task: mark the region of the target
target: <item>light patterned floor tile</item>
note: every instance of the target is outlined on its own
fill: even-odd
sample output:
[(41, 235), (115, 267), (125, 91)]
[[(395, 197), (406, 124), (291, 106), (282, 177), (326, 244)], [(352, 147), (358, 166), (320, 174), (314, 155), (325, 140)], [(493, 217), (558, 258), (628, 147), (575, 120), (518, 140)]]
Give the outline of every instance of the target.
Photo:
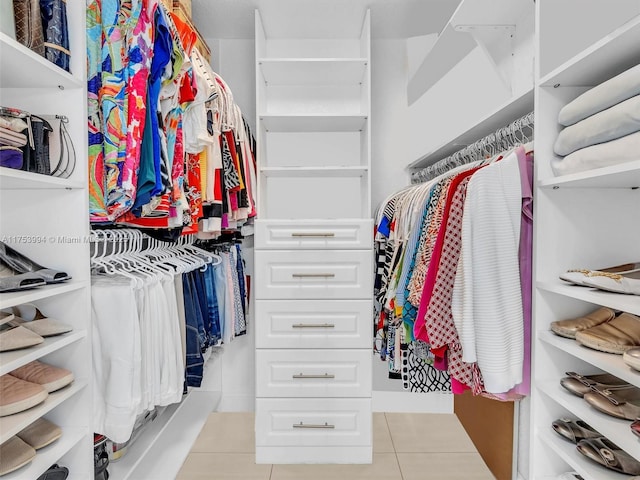
[(496, 480), (493, 476), (478, 453), (397, 453), (403, 480)]
[(225, 412), (223, 413), (211, 413), (190, 452), (244, 453), (255, 453), (254, 413), (236, 412)]
[(237, 453), (190, 453), (184, 463), (176, 479), (179, 480), (269, 480), (271, 473), (272, 465), (255, 465), (255, 454)]
[(385, 413), (394, 447), (396, 452), (409, 453), (427, 452), (431, 453), (440, 452), (476, 452), (476, 449), (466, 432), (454, 414), (390, 413)]
[(395, 454), (391, 453), (374, 453), (373, 458), (373, 463), (369, 465), (274, 465), (271, 477), (271, 480), (345, 480), (402, 480), (400, 471)]

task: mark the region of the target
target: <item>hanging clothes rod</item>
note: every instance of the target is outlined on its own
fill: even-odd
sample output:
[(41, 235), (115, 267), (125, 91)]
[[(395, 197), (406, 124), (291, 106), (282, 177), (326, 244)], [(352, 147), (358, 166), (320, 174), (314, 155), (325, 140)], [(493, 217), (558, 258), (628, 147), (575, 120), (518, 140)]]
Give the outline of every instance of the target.
[(491, 157), (501, 152), (533, 140), (534, 126), (534, 113), (530, 112), (504, 127), (467, 146), (447, 157), (431, 165), (413, 173), (411, 179), (411, 184), (419, 184), (430, 180), (456, 167)]

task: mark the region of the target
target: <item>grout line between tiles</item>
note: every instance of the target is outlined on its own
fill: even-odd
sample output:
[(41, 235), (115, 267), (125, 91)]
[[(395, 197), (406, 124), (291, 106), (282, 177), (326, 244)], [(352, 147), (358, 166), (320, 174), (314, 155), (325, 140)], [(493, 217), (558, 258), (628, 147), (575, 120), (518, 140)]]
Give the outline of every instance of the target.
[(401, 480), (404, 480), (404, 476), (402, 470), (401, 464), (400, 464), (392, 434), (389, 425), (388, 419), (386, 415), (386, 413), (383, 413), (389, 436), (391, 440), (394, 453), (400, 474), (401, 474)]

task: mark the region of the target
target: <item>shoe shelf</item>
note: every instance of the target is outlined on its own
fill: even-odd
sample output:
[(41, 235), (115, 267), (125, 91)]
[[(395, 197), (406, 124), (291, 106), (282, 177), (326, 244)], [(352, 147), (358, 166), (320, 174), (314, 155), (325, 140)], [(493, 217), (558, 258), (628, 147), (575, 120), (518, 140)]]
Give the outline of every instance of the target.
[(640, 187), (640, 159), (636, 161), (600, 168), (578, 173), (561, 176), (539, 182), (538, 186), (542, 188), (635, 188)]
[[(538, 339), (545, 343), (557, 348), (592, 365), (597, 368), (612, 374), (640, 388), (640, 373), (627, 365), (622, 360), (622, 356), (598, 351), (582, 346), (574, 340), (560, 337), (549, 331), (540, 331), (538, 334)], [(587, 374), (590, 372), (578, 372), (582, 374)]]
[(53, 285), (48, 285), (27, 290), (12, 292), (0, 293), (0, 310), (25, 303), (32, 303), (36, 301), (79, 290), (90, 286), (90, 281), (76, 281), (72, 280), (70, 281)]
[[(37, 451), (35, 458), (27, 465), (13, 472), (3, 476), (1, 480), (36, 479), (41, 475), (52, 465), (58, 462), (60, 458), (70, 451), (73, 448), (85, 437), (89, 434), (88, 428), (82, 428), (64, 427), (61, 438), (50, 445)], [(77, 475), (78, 471), (73, 473)]]
[(614, 293), (591, 288), (559, 283), (561, 282), (537, 282), (537, 289), (546, 291), (607, 307), (636, 315), (640, 315), (640, 296)]
[(320, 114), (316, 115), (302, 114), (294, 114), (278, 115), (264, 114), (259, 117), (267, 132), (354, 132), (362, 130), (368, 117), (365, 115), (342, 115)]
[(4, 33), (0, 32), (0, 49), (2, 53), (2, 65), (14, 65), (14, 68), (0, 68), (0, 85), (4, 88), (85, 88), (84, 80), (69, 73), (21, 44)]
[(85, 181), (73, 180), (55, 177), (3, 167), (0, 167), (0, 189), (7, 190), (24, 190), (47, 189), (80, 189), (85, 188)]
[(362, 83), (368, 62), (366, 58), (259, 58), (258, 63), (263, 79), (267, 86), (278, 85), (303, 86), (309, 85), (318, 86), (345, 86), (358, 85)]
[(45, 338), (44, 342), (31, 348), (0, 353), (0, 375), (3, 375), (19, 367), (78, 341), (87, 337), (87, 330), (74, 331), (58, 336)]
[(0, 444), (7, 440), (18, 433), (27, 426), (82, 390), (88, 385), (87, 380), (83, 381), (75, 380), (72, 384), (58, 391), (49, 394), (46, 400), (38, 405), (25, 411), (12, 415), (0, 417)]
[(636, 458), (640, 458), (640, 443), (635, 435), (634, 436), (630, 429), (631, 420), (619, 419), (600, 412), (591, 406), (583, 399), (570, 393), (561, 386), (558, 380), (545, 380), (538, 383), (538, 389), (547, 396), (570, 412), (584, 421), (597, 431), (617, 445), (628, 453)]
[[(578, 452), (575, 445), (565, 440), (551, 430), (551, 426), (549, 426), (548, 431), (542, 431), (538, 428), (537, 436), (540, 440), (549, 450), (557, 455), (569, 465), (586, 480), (630, 480), (630, 476), (618, 473), (601, 466), (595, 462), (588, 459)], [(549, 478), (557, 479), (557, 475)]]
[(277, 177), (306, 177), (310, 176), (325, 177), (363, 177), (367, 172), (369, 167), (363, 166), (339, 166), (335, 167), (264, 167), (259, 170), (266, 176)]
[(539, 86), (594, 86), (640, 63), (640, 51), (636, 48), (640, 41), (640, 16), (637, 16), (564, 63), (554, 70), (540, 79)]

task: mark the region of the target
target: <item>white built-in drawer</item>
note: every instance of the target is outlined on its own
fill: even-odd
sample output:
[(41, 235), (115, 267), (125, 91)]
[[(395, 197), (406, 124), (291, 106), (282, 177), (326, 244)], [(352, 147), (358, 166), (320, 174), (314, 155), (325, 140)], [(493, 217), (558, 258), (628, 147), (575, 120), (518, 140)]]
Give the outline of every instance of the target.
[(372, 219), (348, 221), (341, 220), (329, 221), (322, 221), (300, 220), (292, 221), (276, 220), (256, 221), (255, 244), (255, 249), (372, 249), (373, 229)]
[(372, 297), (373, 282), (372, 251), (355, 250), (351, 251), (345, 250), (335, 251), (329, 250), (255, 251), (256, 299), (367, 299)]
[(256, 397), (371, 397), (372, 379), (372, 359), (370, 350), (267, 350), (257, 349), (256, 354)]
[(257, 398), (256, 403), (256, 445), (263, 446), (366, 446), (371, 445), (372, 416), (370, 399), (293, 399), (281, 398), (273, 399)]
[(258, 300), (256, 304), (256, 348), (317, 348), (321, 349), (336, 348), (370, 348), (372, 344), (372, 300)]

